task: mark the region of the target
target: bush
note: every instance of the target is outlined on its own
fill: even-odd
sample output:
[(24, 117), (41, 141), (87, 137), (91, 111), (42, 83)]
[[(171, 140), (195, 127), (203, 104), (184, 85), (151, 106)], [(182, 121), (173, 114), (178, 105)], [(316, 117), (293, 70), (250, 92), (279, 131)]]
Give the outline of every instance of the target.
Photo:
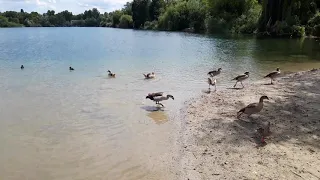
[(120, 18), (119, 28), (132, 28), (133, 26), (133, 21), (132, 16), (128, 15), (122, 15)]
[(314, 28), (313, 33), (314, 36), (319, 36), (320, 38), (320, 24), (318, 26), (317, 24)]
[(157, 24), (159, 23), (156, 21), (151, 21), (153, 22), (147, 21), (146, 21), (144, 25), (144, 28), (142, 29), (149, 30), (155, 30), (158, 28)]

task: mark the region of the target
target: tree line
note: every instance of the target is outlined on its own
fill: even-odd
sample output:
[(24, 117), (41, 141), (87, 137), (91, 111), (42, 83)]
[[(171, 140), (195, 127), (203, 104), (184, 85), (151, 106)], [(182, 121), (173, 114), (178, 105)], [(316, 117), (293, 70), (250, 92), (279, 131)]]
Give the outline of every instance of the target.
[(47, 13), (40, 14), (36, 12), (26, 13), (22, 8), (20, 12), (8, 11), (0, 13), (0, 27), (18, 27), (22, 26), (29, 27), (67, 27), (71, 26), (82, 27), (104, 27), (127, 28), (155, 30), (176, 31), (188, 31), (198, 33), (204, 32), (205, 33), (246, 33), (250, 34), (254, 33), (265, 36), (275, 36), (298, 37), (309, 35), (320, 36), (320, 0), (134, 0), (131, 2), (127, 2), (122, 9), (107, 13), (100, 13), (95, 7), (91, 10), (87, 10), (83, 13), (76, 15), (66, 10), (58, 13), (52, 10), (48, 10)]

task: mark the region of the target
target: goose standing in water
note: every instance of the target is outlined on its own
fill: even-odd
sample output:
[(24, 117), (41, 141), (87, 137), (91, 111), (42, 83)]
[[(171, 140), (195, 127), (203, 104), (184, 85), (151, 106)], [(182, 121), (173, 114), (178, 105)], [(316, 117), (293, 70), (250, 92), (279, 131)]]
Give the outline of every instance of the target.
[(163, 107), (165, 106), (161, 103), (160, 102), (160, 101), (169, 100), (167, 99), (172, 98), (174, 101), (174, 97), (172, 95), (168, 95), (164, 96), (162, 92), (159, 92), (155, 93), (149, 93), (147, 97), (146, 95), (146, 99), (148, 99), (148, 98), (153, 101), (162, 106)]
[(145, 79), (150, 79), (155, 78), (155, 75), (153, 71), (152, 73), (144, 74), (143, 74), (145, 77)]
[(222, 68), (218, 68), (218, 70), (215, 70), (208, 72), (208, 76), (209, 75), (212, 77), (219, 75), (221, 72)]
[(215, 92), (216, 90), (216, 81), (217, 83), (216, 79), (212, 80), (211, 78), (208, 78), (209, 90), (210, 93), (210, 86), (214, 86), (215, 88)]
[(115, 74), (113, 73), (109, 70), (108, 71), (108, 76), (111, 77), (115, 77)]
[(276, 71), (270, 73), (263, 78), (270, 78), (271, 79), (271, 83), (269, 84), (273, 84), (273, 81), (275, 81), (275, 78), (279, 76), (280, 74), (281, 73), (279, 68), (277, 68)]
[(20, 68), (23, 69), (24, 69), (24, 66), (22, 64)]
[(249, 72), (245, 72), (244, 75), (240, 75), (236, 77), (233, 79), (231, 80), (236, 80), (236, 82), (234, 86), (234, 89), (239, 81), (244, 89), (244, 84), (243, 86), (242, 81), (243, 81), (249, 78)]
[(70, 68), (69, 66), (69, 70), (72, 71), (75, 69), (71, 67)]
[(249, 118), (252, 114), (254, 114), (258, 113), (262, 110), (263, 106), (263, 100), (265, 99), (269, 100), (270, 99), (266, 96), (261, 96), (259, 102), (260, 103), (252, 103), (245, 107), (240, 110), (237, 114), (237, 118), (239, 119), (242, 114), (247, 114)]

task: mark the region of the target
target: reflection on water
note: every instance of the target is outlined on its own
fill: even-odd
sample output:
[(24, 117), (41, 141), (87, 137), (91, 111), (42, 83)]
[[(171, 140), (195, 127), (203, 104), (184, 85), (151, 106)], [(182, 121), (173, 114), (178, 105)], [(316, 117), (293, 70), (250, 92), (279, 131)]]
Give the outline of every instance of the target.
[[(174, 179), (175, 171), (169, 167), (176, 162), (169, 156), (176, 141), (174, 134), (181, 121), (173, 119), (185, 100), (207, 90), (207, 71), (222, 67), (222, 71), (217, 80), (217, 92), (233, 86), (234, 82), (229, 80), (249, 70), (251, 76), (243, 85), (247, 85), (279, 67), (284, 72), (304, 70), (320, 67), (320, 43), (310, 39), (272, 39), (258, 40), (246, 37), (241, 38), (197, 35), (180, 33), (123, 30), (119, 29), (98, 28), (15, 28), (13, 29), (0, 29), (0, 142), (1, 146), (0, 161), (0, 175), (2, 179), (31, 179), (35, 180), (52, 179)], [(159, 91), (173, 95), (175, 100), (164, 101), (165, 107), (158, 109), (153, 101), (145, 98), (148, 93)], [(145, 80), (142, 74), (146, 72), (155, 72), (157, 78), (150, 80)], [(116, 78), (108, 78), (107, 69), (116, 74)], [(76, 71), (70, 72), (68, 66), (74, 67)], [(21, 63), (25, 66), (24, 71), (20, 69)]]
[(168, 120), (168, 116), (167, 116), (165, 111), (153, 111), (155, 112), (148, 113), (148, 115), (147, 116), (151, 118), (151, 119), (155, 121), (155, 123), (159, 125), (167, 122)]

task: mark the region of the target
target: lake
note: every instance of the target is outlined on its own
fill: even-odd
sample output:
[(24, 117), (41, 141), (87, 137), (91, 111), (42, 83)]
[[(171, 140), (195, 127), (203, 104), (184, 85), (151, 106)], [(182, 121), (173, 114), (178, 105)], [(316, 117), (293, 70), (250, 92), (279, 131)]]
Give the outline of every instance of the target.
[[(0, 29), (0, 139), (0, 177), (7, 180), (16, 179), (50, 180), (87, 179), (174, 179), (179, 163), (179, 132), (185, 121), (179, 117), (179, 110), (184, 107), (184, 102), (203, 93), (207, 88), (207, 71), (222, 67), (222, 74), (217, 78), (219, 91), (233, 85), (232, 78), (247, 71), (251, 73), (246, 85), (261, 79), (267, 73), (279, 67), (284, 73), (320, 67), (320, 42), (313, 39), (268, 39), (260, 40), (250, 37), (231, 37), (196, 35), (183, 33), (142, 31), (102, 28), (14, 28), (12, 29)], [(165, 108), (161, 111), (156, 111), (155, 103), (145, 97), (149, 92), (161, 91), (173, 95), (175, 99), (164, 102)], [(157, 77), (152, 80), (145, 80), (142, 73), (155, 72)], [(117, 74), (115, 78), (108, 78), (107, 69)], [(73, 67), (75, 71), (69, 72), (69, 66)], [(19, 69), (23, 63), (25, 70)]]

